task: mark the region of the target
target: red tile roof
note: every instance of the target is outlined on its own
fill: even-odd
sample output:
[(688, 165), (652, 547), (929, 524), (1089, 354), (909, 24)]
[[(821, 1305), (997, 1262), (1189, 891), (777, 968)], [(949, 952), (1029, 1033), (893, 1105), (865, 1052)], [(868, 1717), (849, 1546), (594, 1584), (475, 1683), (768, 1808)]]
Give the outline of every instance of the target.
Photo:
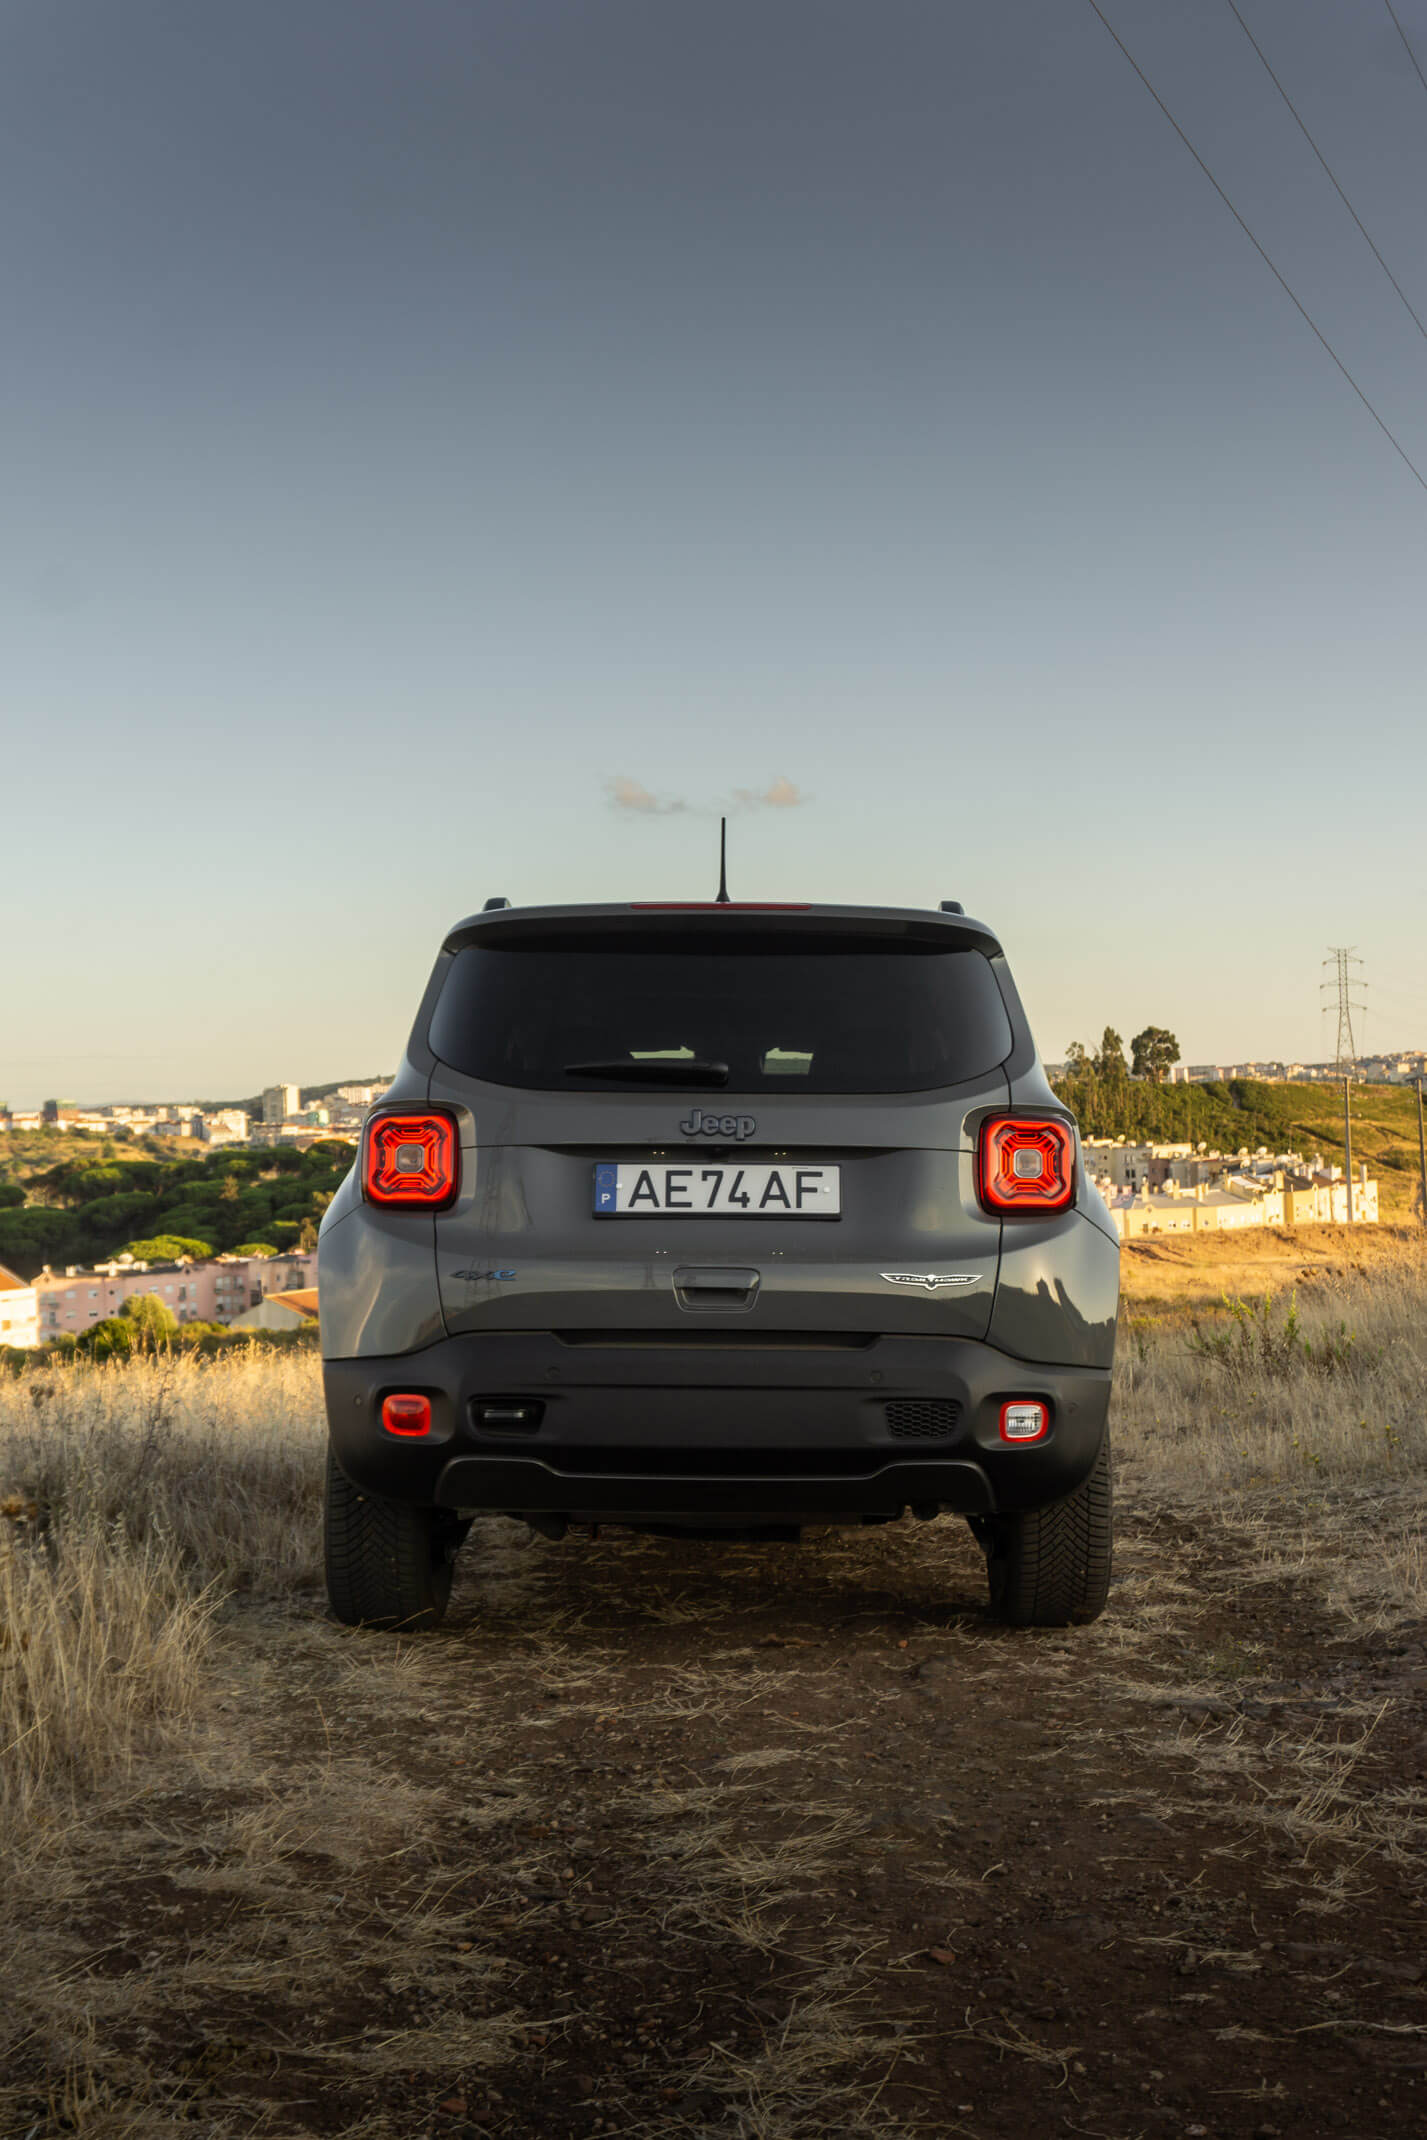
[(318, 1293), (316, 1287), (269, 1294), (267, 1300), (287, 1306), (304, 1315), (316, 1318), (318, 1314)]

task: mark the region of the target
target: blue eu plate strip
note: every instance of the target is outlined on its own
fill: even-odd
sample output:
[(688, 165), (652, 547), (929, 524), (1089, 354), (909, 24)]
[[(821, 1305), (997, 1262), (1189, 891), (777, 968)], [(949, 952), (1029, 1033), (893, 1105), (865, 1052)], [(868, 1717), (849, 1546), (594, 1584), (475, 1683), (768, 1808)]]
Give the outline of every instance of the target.
[(598, 1164), (595, 1170), (594, 1199), (594, 1210), (597, 1214), (616, 1210), (617, 1168), (616, 1164)]

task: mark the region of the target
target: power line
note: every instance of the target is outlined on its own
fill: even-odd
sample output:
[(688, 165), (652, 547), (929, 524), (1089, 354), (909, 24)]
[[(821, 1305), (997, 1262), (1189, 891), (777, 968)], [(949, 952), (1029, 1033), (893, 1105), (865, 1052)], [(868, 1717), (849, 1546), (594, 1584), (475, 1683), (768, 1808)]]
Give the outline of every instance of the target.
[(1258, 42), (1249, 27), (1235, 0), (1225, 0), (1233, 14), (1345, 207), (1423, 338), (1427, 341), (1427, 327), (1393, 274)]
[(1357, 1053), (1352, 1024), (1352, 1012), (1357, 1011), (1362, 1017), (1366, 1017), (1366, 1004), (1352, 1001), (1353, 978), (1350, 973), (1350, 965), (1364, 963), (1351, 947), (1331, 946), (1330, 955), (1322, 964), (1335, 966), (1334, 979), (1320, 984), (1322, 990), (1331, 992), (1336, 989), (1338, 1017), (1335, 1069), (1345, 1077), (1357, 1075)]
[(1160, 96), (1101, 9), (1098, 0), (1086, 1), (1211, 185), (1349, 386), (1423, 491), (1427, 493), (1427, 481), (1327, 339)]
[(1416, 73), (1425, 91), (1427, 91), (1427, 79), (1394, 9), (1390, 0), (1385, 0), (1386, 7)]

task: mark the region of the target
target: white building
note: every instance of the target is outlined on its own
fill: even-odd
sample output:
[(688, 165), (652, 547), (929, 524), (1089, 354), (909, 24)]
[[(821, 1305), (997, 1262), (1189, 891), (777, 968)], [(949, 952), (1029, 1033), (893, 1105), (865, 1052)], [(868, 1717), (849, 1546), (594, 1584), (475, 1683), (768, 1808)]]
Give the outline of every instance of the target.
[(212, 1149), (232, 1144), (247, 1144), (251, 1129), (251, 1120), (245, 1109), (227, 1108), (210, 1111), (201, 1116), (199, 1134)]
[(300, 1112), (300, 1087), (290, 1083), (281, 1083), (265, 1089), (262, 1097), (264, 1124), (279, 1124)]
[(0, 1347), (30, 1348), (39, 1344), (38, 1299), (34, 1285), (24, 1280), (0, 1264)]

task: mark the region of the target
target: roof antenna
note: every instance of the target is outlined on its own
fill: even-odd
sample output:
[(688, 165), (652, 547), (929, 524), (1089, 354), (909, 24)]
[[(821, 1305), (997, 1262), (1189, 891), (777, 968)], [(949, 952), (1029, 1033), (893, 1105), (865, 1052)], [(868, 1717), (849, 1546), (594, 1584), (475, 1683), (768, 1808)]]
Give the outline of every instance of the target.
[(726, 877), (726, 817), (720, 817), (720, 880), (716, 903), (723, 904), (730, 903)]

